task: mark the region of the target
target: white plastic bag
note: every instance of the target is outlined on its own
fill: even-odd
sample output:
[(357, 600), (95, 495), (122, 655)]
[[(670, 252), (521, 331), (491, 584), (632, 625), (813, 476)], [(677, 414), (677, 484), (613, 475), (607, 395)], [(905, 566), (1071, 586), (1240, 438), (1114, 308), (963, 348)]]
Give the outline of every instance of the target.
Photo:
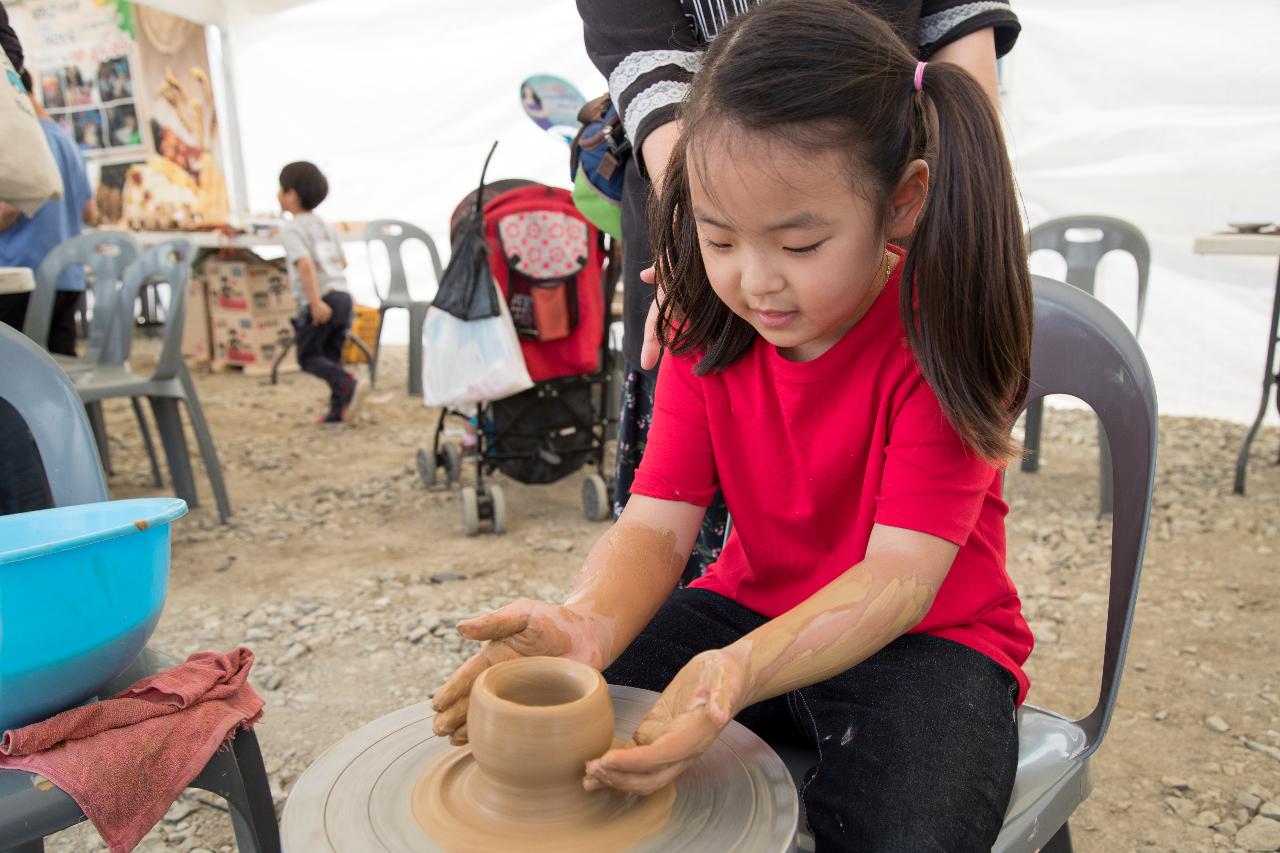
[(17, 208), (27, 216), (33, 215), (45, 202), (62, 197), (63, 189), (61, 175), (43, 130), (40, 125), (31, 102), (7, 57), (0, 51), (0, 141), (0, 200)]
[(434, 307), (429, 309), (425, 325), (424, 401), (428, 406), (462, 408), (478, 402), (500, 400), (534, 386), (526, 368), (517, 334), (504, 299), (498, 298), (500, 316), (467, 321)]

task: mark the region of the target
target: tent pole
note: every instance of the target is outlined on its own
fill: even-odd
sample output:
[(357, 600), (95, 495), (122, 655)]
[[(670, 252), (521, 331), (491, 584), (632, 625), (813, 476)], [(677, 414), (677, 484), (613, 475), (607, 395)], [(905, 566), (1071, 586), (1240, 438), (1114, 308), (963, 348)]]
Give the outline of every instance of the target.
[(223, 21), (218, 27), (220, 39), (221, 61), (226, 111), (225, 121), (231, 164), (233, 213), (247, 213), (249, 209), (249, 202), (236, 90), (234, 79), (234, 61), (230, 36), (230, 24), (225, 15)]

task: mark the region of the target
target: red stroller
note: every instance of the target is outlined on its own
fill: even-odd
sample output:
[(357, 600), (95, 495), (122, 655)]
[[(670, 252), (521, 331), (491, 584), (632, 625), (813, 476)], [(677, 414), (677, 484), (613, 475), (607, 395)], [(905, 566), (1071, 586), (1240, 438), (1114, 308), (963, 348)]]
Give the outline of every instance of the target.
[[(567, 190), (523, 180), (506, 180), (480, 187), (456, 207), (451, 222), (451, 242), (456, 250), (469, 213), (480, 198), (489, 269), (509, 307), (533, 388), (498, 401), (480, 402), (474, 422), (477, 428), (476, 483), (461, 490), (463, 531), (474, 536), (486, 520), (494, 533), (505, 532), (506, 503), (500, 486), (484, 478), (496, 470), (522, 483), (537, 484), (556, 482), (589, 464), (593, 469), (582, 485), (582, 508), (587, 519), (598, 521), (612, 517), (612, 479), (604, 470), (605, 445), (615, 425), (609, 414), (617, 392), (608, 344), (610, 308), (620, 272), (619, 249), (577, 211)], [(440, 413), (431, 448), (418, 450), (417, 464), (425, 485), (434, 486), (441, 466), (450, 485), (459, 480), (464, 461), (457, 445), (444, 440), (446, 420), (470, 416), (447, 408)]]

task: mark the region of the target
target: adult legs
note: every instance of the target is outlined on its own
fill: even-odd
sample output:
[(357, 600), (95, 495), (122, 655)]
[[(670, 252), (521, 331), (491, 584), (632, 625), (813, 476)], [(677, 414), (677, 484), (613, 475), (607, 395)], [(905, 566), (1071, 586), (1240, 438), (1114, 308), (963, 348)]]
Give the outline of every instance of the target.
[(83, 296), (83, 291), (58, 291), (55, 296), (47, 348), (50, 352), (73, 357), (77, 355), (76, 348), (77, 332), (76, 313)]

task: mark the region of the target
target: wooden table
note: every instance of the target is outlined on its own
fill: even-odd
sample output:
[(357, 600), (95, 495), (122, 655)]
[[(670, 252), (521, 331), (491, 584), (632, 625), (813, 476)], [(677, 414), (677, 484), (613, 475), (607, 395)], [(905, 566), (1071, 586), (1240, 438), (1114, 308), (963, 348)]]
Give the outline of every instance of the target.
[[(1273, 301), (1266, 358), (1264, 370), (1261, 398), (1257, 414), (1244, 439), (1237, 459), (1234, 492), (1241, 495), (1245, 493), (1246, 470), (1251, 445), (1259, 430), (1268, 406), (1272, 389), (1280, 380), (1280, 371), (1275, 360), (1277, 342), (1280, 337), (1280, 268), (1278, 268), (1276, 287)], [(1194, 252), (1198, 254), (1248, 255), (1280, 257), (1280, 230), (1267, 233), (1221, 233), (1198, 237), (1194, 244)], [(1280, 410), (1280, 396), (1277, 396), (1277, 409)]]

